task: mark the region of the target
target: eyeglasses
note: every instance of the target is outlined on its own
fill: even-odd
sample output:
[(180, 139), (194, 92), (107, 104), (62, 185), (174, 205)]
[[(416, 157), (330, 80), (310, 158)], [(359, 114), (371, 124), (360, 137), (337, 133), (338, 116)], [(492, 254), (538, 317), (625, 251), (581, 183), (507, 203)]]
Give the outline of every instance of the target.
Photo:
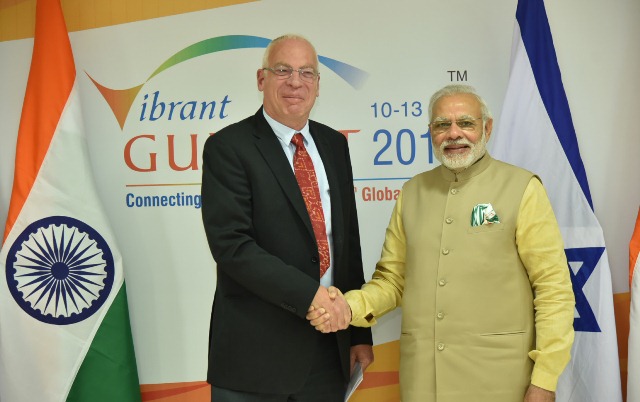
[[(466, 132), (475, 132), (478, 128), (477, 120), (482, 120), (482, 117), (478, 118), (464, 118), (455, 120), (455, 124), (462, 130)], [(450, 120), (438, 120), (430, 123), (432, 132), (437, 135), (442, 134), (447, 132), (451, 129), (453, 122)]]
[(306, 82), (312, 83), (319, 77), (320, 73), (311, 68), (294, 69), (290, 67), (278, 66), (274, 68), (264, 68), (261, 70), (266, 70), (271, 72), (275, 75), (282, 80), (288, 79), (292, 76), (294, 71), (299, 73), (300, 79)]

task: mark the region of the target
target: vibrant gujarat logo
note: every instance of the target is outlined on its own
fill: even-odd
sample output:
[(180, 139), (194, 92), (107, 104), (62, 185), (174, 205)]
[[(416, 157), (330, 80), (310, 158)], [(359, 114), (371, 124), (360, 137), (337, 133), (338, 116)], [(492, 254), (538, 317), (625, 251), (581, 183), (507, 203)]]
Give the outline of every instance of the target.
[(114, 260), (108, 244), (96, 230), (79, 220), (64, 216), (51, 216), (32, 223), (19, 235), (9, 250), (6, 263), (6, 280), (11, 293), (18, 305), (33, 318), (49, 324), (64, 325), (80, 322), (94, 314), (106, 301), (111, 291), (114, 280)]
[[(131, 88), (119, 90), (108, 88), (100, 84), (87, 73), (89, 77), (108, 103), (122, 129), (134, 101), (137, 95), (146, 82), (162, 72), (185, 61), (208, 54), (222, 51), (247, 48), (265, 48), (272, 40), (262, 37), (243, 35), (228, 35), (203, 40), (187, 47), (177, 52), (163, 63), (141, 84)], [(356, 89), (361, 89), (368, 76), (367, 72), (337, 60), (322, 56), (318, 56), (320, 63), (327, 67)]]

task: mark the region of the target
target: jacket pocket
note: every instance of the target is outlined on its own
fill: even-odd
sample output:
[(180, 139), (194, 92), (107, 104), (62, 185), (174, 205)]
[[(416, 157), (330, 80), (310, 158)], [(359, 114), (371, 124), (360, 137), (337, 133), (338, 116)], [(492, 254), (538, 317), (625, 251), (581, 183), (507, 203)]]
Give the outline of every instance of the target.
[(507, 331), (493, 332), (477, 334), (480, 336), (502, 336), (517, 335), (521, 335), (525, 333), (525, 330), (517, 330), (513, 331)]
[(475, 226), (470, 226), (467, 231), (470, 234), (486, 233), (499, 232), (504, 230), (505, 226), (504, 224), (500, 223), (495, 223), (491, 224)]

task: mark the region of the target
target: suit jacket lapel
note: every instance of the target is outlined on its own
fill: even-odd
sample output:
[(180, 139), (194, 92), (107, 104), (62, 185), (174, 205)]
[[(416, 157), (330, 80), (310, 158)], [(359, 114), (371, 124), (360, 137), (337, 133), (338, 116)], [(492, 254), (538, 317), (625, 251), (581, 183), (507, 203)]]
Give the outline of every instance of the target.
[(264, 117), (261, 107), (254, 116), (256, 141), (255, 145), (273, 172), (283, 191), (290, 201), (294, 209), (306, 226), (310, 235), (314, 238), (313, 230), (303, 198), (294, 174), (290, 165), (284, 153), (280, 142)]

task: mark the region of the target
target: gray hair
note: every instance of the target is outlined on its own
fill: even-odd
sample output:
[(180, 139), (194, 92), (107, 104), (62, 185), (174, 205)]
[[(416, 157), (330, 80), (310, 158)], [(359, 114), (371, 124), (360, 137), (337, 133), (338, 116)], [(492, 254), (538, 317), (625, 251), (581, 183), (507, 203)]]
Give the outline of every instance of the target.
[(270, 54), (275, 44), (285, 40), (301, 40), (306, 42), (310, 45), (313, 50), (315, 57), (316, 62), (318, 65), (318, 59), (316, 50), (312, 43), (307, 39), (301, 35), (297, 34), (285, 34), (272, 40), (266, 48), (263, 56), (262, 67), (265, 68), (271, 67), (269, 65), (269, 60)]
[(443, 97), (458, 94), (468, 94), (474, 96), (480, 104), (483, 122), (486, 122), (487, 120), (492, 118), (492, 116), (485, 101), (476, 92), (475, 88), (469, 85), (457, 84), (452, 84), (444, 87), (433, 94), (430, 100), (428, 109), (429, 121), (432, 121), (433, 115), (432, 116), (434, 104)]

